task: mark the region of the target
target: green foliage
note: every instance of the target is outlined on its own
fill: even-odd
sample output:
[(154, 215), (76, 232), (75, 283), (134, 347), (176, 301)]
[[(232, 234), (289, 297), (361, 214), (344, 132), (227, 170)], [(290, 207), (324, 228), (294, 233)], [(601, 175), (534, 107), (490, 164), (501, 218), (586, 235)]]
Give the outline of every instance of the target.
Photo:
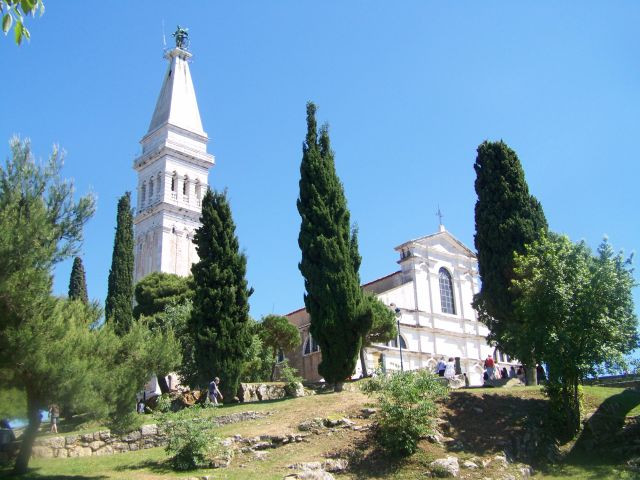
[(364, 337), (363, 342), (363, 346), (369, 346), (374, 343), (385, 343), (397, 337), (397, 323), (395, 317), (394, 312), (382, 302), (373, 294), (369, 292), (364, 292), (363, 301), (363, 310), (365, 314), (371, 316), (371, 328)]
[(397, 372), (387, 376), (376, 376), (363, 385), (362, 390), (369, 395), (376, 396), (379, 407), (377, 438), (382, 447), (394, 455), (404, 456), (412, 454), (417, 450), (419, 441), (422, 436), (433, 433), (433, 425), (437, 416), (437, 408), (436, 401), (446, 397), (448, 390), (438, 379), (435, 375), (425, 370), (419, 370), (411, 372)]
[(244, 362), (242, 367), (241, 376), (241, 381), (246, 382), (266, 382), (271, 378), (272, 368), (272, 354), (271, 349), (265, 346), (261, 338), (261, 324), (250, 318), (249, 325), (249, 330), (251, 334), (251, 342)]
[(191, 282), (191, 277), (182, 277), (178, 275), (160, 272), (154, 272), (140, 280), (135, 286), (134, 292), (136, 305), (133, 310), (134, 317), (138, 318), (142, 315), (149, 317), (154, 317), (160, 314), (164, 314), (167, 307), (171, 305), (176, 305), (183, 304), (188, 300), (192, 299), (193, 293)]
[(537, 355), (549, 368), (549, 386), (547, 391), (554, 401), (558, 415), (563, 418), (563, 430), (570, 438), (580, 427), (579, 383), (585, 376), (596, 373), (599, 365), (624, 362), (624, 355), (638, 347), (637, 319), (634, 312), (632, 290), (634, 283), (630, 262), (614, 252), (605, 239), (599, 247), (595, 256), (584, 242), (574, 244), (565, 236), (550, 234), (527, 246), (524, 254), (515, 256), (515, 278), (512, 287), (518, 298), (515, 303), (517, 317), (521, 322), (521, 334), (526, 342), (534, 346)]
[(187, 380), (192, 385), (206, 385), (217, 375), (221, 380), (220, 388), (226, 401), (233, 401), (238, 389), (239, 379), (251, 342), (248, 298), (252, 291), (247, 290), (246, 273), (246, 256), (240, 252), (230, 208), (225, 194), (208, 190), (202, 201), (201, 227), (197, 229), (194, 240), (200, 261), (192, 266), (194, 289), (193, 311), (188, 327), (193, 343), (193, 370), (187, 373)]
[(302, 378), (298, 374), (297, 370), (289, 365), (287, 359), (281, 363), (280, 370), (280, 376), (282, 381), (285, 382), (285, 390), (288, 395), (292, 395), (296, 392), (298, 385), (302, 382)]
[[(514, 317), (515, 292), (509, 290), (513, 276), (513, 254), (524, 252), (525, 245), (534, 241), (547, 230), (547, 224), (541, 205), (529, 192), (522, 167), (516, 153), (503, 142), (485, 142), (477, 148), (477, 157), (474, 166), (476, 173), (475, 189), (478, 197), (475, 208), (475, 222), (476, 226), (475, 245), (477, 251), (479, 272), (481, 280), (481, 290), (474, 299), (474, 307), (478, 312), (479, 318), (490, 330), (489, 340), (498, 343), (503, 351), (518, 358), (527, 365), (535, 364), (536, 355), (531, 346), (521, 341), (519, 321)], [(544, 324), (545, 318), (541, 317), (538, 321)]]
[[(10, 388), (3, 387), (0, 391), (0, 418), (26, 418), (27, 414), (27, 410), (26, 395), (24, 391), (14, 387)], [(4, 381), (2, 385), (6, 385)]]
[(171, 409), (171, 404), (172, 404), (170, 395), (168, 394), (163, 394), (158, 397), (158, 399), (156, 405), (156, 411), (164, 413), (169, 412)]
[(41, 17), (44, 14), (45, 8), (42, 0), (0, 0), (0, 16), (2, 19), (2, 30), (6, 37), (13, 24), (14, 28), (14, 37), (16, 44), (20, 45), (23, 38), (30, 39), (30, 33), (24, 24), (24, 17), (30, 15), (34, 16), (38, 11)]
[[(85, 372), (92, 364), (86, 355), (93, 338), (88, 332), (88, 326), (96, 311), (93, 307), (80, 304), (72, 305), (51, 297), (52, 273), (54, 265), (76, 253), (82, 238), (82, 227), (94, 212), (94, 198), (88, 195), (75, 201), (72, 183), (59, 177), (64, 157), (56, 146), (47, 162), (35, 163), (29, 141), (15, 137), (10, 140), (11, 156), (0, 169), (0, 353), (0, 378), (4, 378), (3, 387), (14, 386), (26, 394), (29, 425), (24, 434), (21, 449), (16, 464), (16, 472), (20, 473), (26, 470), (33, 441), (40, 422), (39, 409), (45, 408), (50, 400), (63, 404), (71, 399), (71, 393), (88, 382)], [(81, 392), (72, 400), (78, 403), (87, 403), (92, 394)]]
[(264, 317), (259, 325), (259, 334), (263, 345), (271, 351), (272, 372), (270, 379), (274, 381), (278, 352), (283, 352), (290, 351), (298, 347), (301, 343), (301, 338), (298, 329), (288, 321), (286, 317), (275, 315), (268, 315)]
[(168, 441), (165, 450), (171, 457), (169, 461), (173, 469), (179, 471), (186, 471), (209, 466), (214, 455), (220, 451), (219, 440), (210, 423), (201, 418), (194, 417), (186, 409), (171, 415), (165, 415), (161, 424), (161, 429), (167, 433)]
[(299, 267), (305, 281), (305, 305), (311, 319), (310, 331), (322, 350), (322, 361), (317, 369), (327, 382), (337, 384), (342, 382), (353, 373), (363, 335), (371, 327), (368, 316), (360, 315), (361, 291), (358, 271), (361, 259), (358, 252), (356, 231), (351, 229), (349, 213), (343, 187), (337, 176), (327, 126), (323, 126), (318, 136), (315, 117), (316, 107), (311, 101), (307, 105), (307, 133), (303, 148), (303, 156), (300, 169), (301, 177), (299, 184), (300, 189), (297, 207), (302, 220), (298, 241), (303, 255)]
[(130, 200), (130, 192), (126, 192), (119, 200), (117, 210), (117, 222), (111, 266), (108, 279), (108, 289), (105, 310), (105, 318), (107, 322), (113, 322), (118, 333), (123, 335), (130, 328), (133, 318), (132, 310), (133, 298), (134, 244), (133, 235), (133, 218)]
[(128, 331), (124, 333), (116, 332), (114, 325), (107, 324), (100, 330), (99, 347), (95, 353), (108, 361), (104, 362), (104, 379), (97, 387), (108, 408), (107, 413), (110, 417), (112, 426), (119, 430), (135, 415), (134, 400), (136, 395), (152, 375), (160, 371), (170, 371), (180, 359), (180, 344), (171, 328), (165, 331), (151, 330), (143, 319), (133, 321)]
[(82, 261), (80, 257), (75, 257), (74, 260), (70, 277), (70, 281), (69, 285), (68, 294), (69, 299), (74, 300), (79, 300), (86, 304), (89, 303), (86, 281), (86, 276)]

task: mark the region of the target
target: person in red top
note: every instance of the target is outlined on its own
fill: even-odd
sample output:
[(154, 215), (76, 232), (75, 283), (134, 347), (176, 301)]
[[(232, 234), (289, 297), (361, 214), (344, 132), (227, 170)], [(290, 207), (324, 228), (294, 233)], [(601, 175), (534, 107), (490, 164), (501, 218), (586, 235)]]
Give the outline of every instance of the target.
[(495, 366), (494, 359), (489, 355), (488, 354), (487, 358), (484, 363), (484, 366), (486, 370), (488, 378), (491, 379), (495, 379), (495, 372), (494, 374)]

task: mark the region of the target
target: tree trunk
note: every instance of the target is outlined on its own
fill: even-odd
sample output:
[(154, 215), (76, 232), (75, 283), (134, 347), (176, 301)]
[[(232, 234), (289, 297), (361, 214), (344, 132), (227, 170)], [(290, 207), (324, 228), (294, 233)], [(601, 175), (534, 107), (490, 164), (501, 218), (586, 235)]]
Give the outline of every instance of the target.
[(276, 372), (277, 361), (275, 360), (274, 359), (271, 371), (270, 380), (272, 382), (276, 381), (275, 380), (275, 376)]
[(527, 365), (524, 366), (525, 370), (526, 384), (528, 386), (534, 386), (538, 385), (537, 380), (537, 373), (535, 363), (533, 366)]
[(41, 418), (38, 406), (34, 397), (34, 393), (27, 387), (27, 410), (29, 423), (22, 436), (20, 449), (14, 466), (14, 474), (23, 474), (27, 472), (29, 462), (35, 438), (41, 423)]
[(160, 388), (161, 394), (170, 393), (170, 390), (171, 391), (164, 375), (157, 375), (157, 381), (158, 385)]
[(360, 358), (362, 373), (362, 377), (364, 378), (369, 376), (367, 369), (366, 364), (365, 354), (364, 347), (360, 347)]
[(343, 390), (343, 388), (344, 382), (336, 382), (334, 385), (334, 392), (342, 392)]

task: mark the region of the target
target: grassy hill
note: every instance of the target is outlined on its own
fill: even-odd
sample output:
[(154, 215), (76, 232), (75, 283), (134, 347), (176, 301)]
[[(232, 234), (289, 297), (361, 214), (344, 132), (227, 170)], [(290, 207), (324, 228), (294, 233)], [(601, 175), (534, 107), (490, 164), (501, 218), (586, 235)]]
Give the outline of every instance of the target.
[[(287, 467), (294, 463), (321, 461), (330, 458), (347, 459), (349, 465), (346, 471), (334, 474), (339, 479), (422, 479), (431, 473), (430, 463), (435, 459), (455, 455), (461, 463), (469, 459), (480, 467), (474, 470), (461, 468), (459, 478), (495, 480), (524, 477), (524, 464), (516, 462), (505, 463), (501, 454), (522, 448), (543, 416), (546, 402), (538, 387), (508, 389), (477, 389), (452, 392), (448, 400), (442, 405), (439, 426), (442, 436), (422, 441), (418, 452), (409, 458), (400, 460), (388, 457), (378, 449), (373, 438), (374, 416), (366, 419), (361, 409), (373, 406), (370, 399), (359, 392), (357, 388), (339, 393), (326, 393), (300, 398), (239, 405), (193, 411), (199, 415), (223, 416), (248, 411), (267, 413), (264, 417), (218, 427), (220, 437), (241, 436), (245, 439), (252, 437), (301, 434), (298, 427), (302, 422), (315, 418), (332, 420), (348, 417), (354, 425), (315, 428), (313, 432), (304, 432), (303, 440), (259, 451), (237, 451), (229, 467), (180, 473), (170, 470), (163, 447), (106, 456), (63, 459), (35, 459), (31, 461), (32, 473), (18, 477), (11, 477), (6, 469), (0, 472), (8, 478), (31, 479), (59, 479), (72, 480), (197, 478), (208, 474), (217, 479), (280, 479), (295, 471)], [(626, 468), (626, 461), (634, 454), (628, 443), (635, 440), (624, 437), (623, 427), (635, 424), (633, 418), (640, 415), (640, 391), (593, 386), (585, 388), (585, 406), (596, 426), (587, 428), (576, 442), (558, 446), (563, 459), (545, 469), (536, 468), (533, 478), (542, 480), (561, 479), (601, 479), (640, 478)], [(599, 436), (603, 427), (607, 430), (607, 438), (613, 440), (597, 447), (596, 452), (582, 450), (583, 446), (593, 448), (594, 435)], [(144, 419), (154, 422), (158, 419), (150, 415)]]

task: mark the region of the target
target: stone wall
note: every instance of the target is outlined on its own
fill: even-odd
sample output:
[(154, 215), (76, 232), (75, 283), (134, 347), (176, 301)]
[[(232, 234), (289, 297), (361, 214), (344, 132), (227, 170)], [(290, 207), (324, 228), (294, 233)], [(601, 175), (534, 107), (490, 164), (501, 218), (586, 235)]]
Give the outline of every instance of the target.
[(92, 433), (36, 438), (32, 452), (32, 458), (57, 458), (80, 457), (96, 455), (106, 455), (161, 446), (166, 443), (166, 435), (158, 431), (157, 424), (143, 425), (140, 429), (121, 435), (114, 435), (108, 429)]

